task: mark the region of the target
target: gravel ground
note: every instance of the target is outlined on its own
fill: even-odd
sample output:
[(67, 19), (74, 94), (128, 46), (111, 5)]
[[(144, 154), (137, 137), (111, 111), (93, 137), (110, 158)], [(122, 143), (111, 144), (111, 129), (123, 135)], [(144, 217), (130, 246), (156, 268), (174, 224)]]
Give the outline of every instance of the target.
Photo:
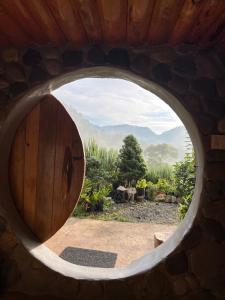
[(109, 208), (102, 213), (97, 213), (98, 217), (110, 216), (111, 215), (116, 214), (130, 222), (141, 223), (169, 224), (173, 225), (174, 224), (178, 224), (179, 220), (177, 216), (177, 204), (171, 203), (165, 203), (145, 201), (141, 202), (114, 204)]
[(133, 222), (155, 223), (158, 224), (175, 224), (179, 223), (179, 220), (177, 216), (177, 204), (169, 203), (164, 203), (152, 202), (146, 201), (146, 202), (127, 204), (128, 203), (120, 204), (119, 203), (120, 208), (119, 209), (122, 215), (126, 216), (127, 217)]

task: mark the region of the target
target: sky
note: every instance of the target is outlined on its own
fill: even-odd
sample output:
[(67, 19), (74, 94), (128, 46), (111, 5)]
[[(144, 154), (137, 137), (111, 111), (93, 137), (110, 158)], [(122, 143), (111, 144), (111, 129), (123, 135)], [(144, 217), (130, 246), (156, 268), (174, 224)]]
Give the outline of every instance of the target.
[(52, 94), (59, 100), (73, 106), (74, 108), (92, 123), (99, 126), (128, 124), (145, 127), (148, 127), (155, 132), (159, 134), (163, 132), (182, 125), (181, 121), (172, 109), (162, 100), (152, 93), (131, 82), (119, 79), (84, 78), (65, 85), (56, 90)]

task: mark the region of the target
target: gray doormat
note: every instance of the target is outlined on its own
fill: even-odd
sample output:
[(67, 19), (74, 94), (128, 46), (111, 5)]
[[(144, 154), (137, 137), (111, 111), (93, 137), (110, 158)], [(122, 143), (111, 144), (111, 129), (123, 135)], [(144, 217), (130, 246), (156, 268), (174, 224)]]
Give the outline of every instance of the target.
[(68, 247), (63, 250), (63, 251), (59, 256), (63, 259), (71, 263), (84, 266), (96, 267), (105, 268), (113, 268), (115, 265), (117, 258), (117, 253), (108, 252), (96, 250), (79, 248), (72, 247)]

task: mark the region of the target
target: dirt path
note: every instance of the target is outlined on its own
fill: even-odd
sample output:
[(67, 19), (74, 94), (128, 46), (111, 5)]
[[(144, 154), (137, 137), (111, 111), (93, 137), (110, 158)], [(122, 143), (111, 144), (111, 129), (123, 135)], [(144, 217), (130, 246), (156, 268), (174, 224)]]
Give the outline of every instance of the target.
[(115, 267), (125, 266), (145, 254), (149, 251), (154, 248), (154, 243), (153, 236), (155, 232), (168, 231), (173, 232), (177, 226), (175, 225), (150, 224), (144, 223), (131, 223), (127, 222), (105, 221), (86, 219), (70, 218), (67, 222), (51, 239), (46, 242), (46, 245), (57, 254), (59, 255), (68, 247), (97, 250), (115, 253), (117, 256)]

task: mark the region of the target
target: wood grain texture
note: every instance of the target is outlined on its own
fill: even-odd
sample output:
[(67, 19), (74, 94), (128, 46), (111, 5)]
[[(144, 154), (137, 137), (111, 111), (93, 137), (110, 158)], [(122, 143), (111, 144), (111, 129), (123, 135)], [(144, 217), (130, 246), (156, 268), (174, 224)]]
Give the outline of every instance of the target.
[(157, 0), (154, 9), (151, 21), (149, 32), (149, 42), (154, 45), (156, 44), (160, 44), (167, 43), (169, 40), (171, 32), (173, 29), (176, 23), (177, 17), (178, 17), (184, 2), (184, 0), (166, 0), (168, 1), (161, 0)]
[(147, 36), (147, 34), (152, 15), (153, 9), (155, 4), (155, 0), (145, 0), (141, 1), (137, 0), (128, 0), (128, 6), (127, 27), (127, 39), (129, 44), (133, 46), (142, 44), (144, 43)]
[(17, 131), (11, 151), (10, 164), (9, 168), (11, 189), (15, 204), (18, 210), (25, 222), (41, 241), (44, 241), (52, 236), (65, 222), (70, 215), (78, 200), (82, 186), (84, 174), (84, 156), (82, 143), (76, 127), (74, 123), (62, 105), (52, 96), (47, 96), (27, 115)]
[(78, 10), (82, 24), (85, 29), (88, 39), (90, 42), (97, 43), (102, 41), (102, 31), (100, 19), (99, 11), (97, 3), (97, 0), (73, 0), (73, 4), (76, 9)]
[(101, 25), (103, 32), (103, 34), (104, 42), (111, 45), (116, 45), (123, 42), (124, 43), (126, 42), (127, 30), (126, 31), (127, 23), (127, 0), (107, 0), (109, 1), (102, 0), (98, 0), (98, 5), (100, 13), (101, 19)]
[(74, 8), (72, 2), (73, 1), (67, 0), (46, 0), (46, 2), (52, 13), (57, 23), (63, 32), (68, 41), (76, 47), (84, 46), (87, 41), (86, 36), (86, 35), (84, 30), (79, 16), (77, 12)]
[(6, 11), (3, 6), (2, 7), (0, 2), (0, 31), (2, 31), (7, 38), (13, 45), (17, 45), (19, 47), (26, 46), (24, 45), (30, 44), (29, 38), (28, 37), (16, 21), (12, 18), (10, 16)]
[(24, 5), (29, 12), (32, 17), (35, 21), (40, 27), (42, 31), (46, 33), (48, 40), (49, 41), (54, 45), (55, 45), (59, 46), (64, 44), (65, 42), (65, 37), (62, 30), (58, 25), (48, 6), (47, 5), (46, 1), (42, 0), (30, 0), (28, 1), (24, 1)]
[(33, 42), (41, 44), (46, 44), (47, 42), (47, 36), (45, 32), (46, 31), (42, 31), (32, 16), (26, 8), (24, 4), (24, 0), (1, 0), (1, 4), (7, 12), (12, 19), (16, 21), (20, 25), (24, 32), (28, 35), (31, 42)]
[(201, 1), (197, 3), (195, 3), (191, 0), (185, 0), (184, 4), (176, 21), (176, 23), (172, 31), (171, 30), (170, 43), (173, 45), (175, 45), (183, 42), (186, 41), (189, 34), (196, 21), (197, 20), (201, 10), (202, 4), (203, 2)]
[(201, 10), (195, 23), (189, 35), (188, 40), (188, 41), (192, 43), (196, 43), (202, 40), (203, 39), (205, 34), (207, 35), (207, 31), (213, 26), (218, 17), (220, 17), (225, 7), (225, 2), (223, 1), (214, 0), (211, 0), (207, 1), (202, 2)]

